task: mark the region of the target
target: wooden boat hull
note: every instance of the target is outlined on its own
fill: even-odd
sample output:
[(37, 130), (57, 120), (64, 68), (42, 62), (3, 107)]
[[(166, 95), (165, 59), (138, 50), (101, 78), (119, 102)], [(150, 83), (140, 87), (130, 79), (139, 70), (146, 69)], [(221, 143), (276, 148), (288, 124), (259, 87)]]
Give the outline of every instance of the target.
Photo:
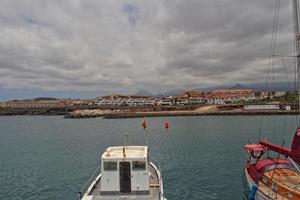
[[(284, 200), (300, 200), (300, 190), (299, 185), (300, 175), (292, 169), (288, 168), (284, 168), (272, 169), (267, 171), (263, 173), (262, 177), (258, 180), (258, 184), (256, 184), (252, 177), (249, 174), (247, 168), (245, 168), (246, 179), (246, 183), (248, 188), (250, 192), (248, 193), (251, 200), (256, 199), (254, 200), (267, 200), (271, 199)], [(256, 187), (256, 191), (252, 189), (255, 184)], [(255, 193), (255, 198), (253, 197)], [(252, 191), (252, 195), (250, 195), (251, 193)]]
[[(272, 198), (270, 197), (258, 188), (257, 189), (255, 195), (255, 200), (272, 200)], [(245, 167), (245, 177), (247, 186), (249, 190), (250, 192), (252, 188), (255, 183), (253, 181), (249, 175), (247, 170)], [(249, 195), (248, 193), (247, 195)]]

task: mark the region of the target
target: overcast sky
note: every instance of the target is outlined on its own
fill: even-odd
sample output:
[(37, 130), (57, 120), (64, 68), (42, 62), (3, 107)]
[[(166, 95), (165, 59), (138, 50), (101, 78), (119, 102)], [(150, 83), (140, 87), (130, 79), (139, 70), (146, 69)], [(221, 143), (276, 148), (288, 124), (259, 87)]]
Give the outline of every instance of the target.
[[(79, 95), (86, 94), (104, 94), (118, 92), (127, 94), (142, 90), (147, 90), (154, 93), (176, 88), (198, 88), (226, 84), (261, 82), (265, 81), (273, 23), (275, 0), (138, 0), (134, 1), (106, 0), (51, 0), (47, 1), (33, 0), (0, 0), (0, 90), (3, 99), (12, 98), (22, 91), (25, 96), (39, 95), (38, 90), (44, 95), (50, 94)], [(281, 1), (278, 36), (277, 49), (277, 54), (292, 54), (292, 14), (291, 1)], [(286, 80), (286, 70), (292, 80), (293, 67), (286, 58), (287, 69), (275, 65), (275, 76), (280, 80)]]

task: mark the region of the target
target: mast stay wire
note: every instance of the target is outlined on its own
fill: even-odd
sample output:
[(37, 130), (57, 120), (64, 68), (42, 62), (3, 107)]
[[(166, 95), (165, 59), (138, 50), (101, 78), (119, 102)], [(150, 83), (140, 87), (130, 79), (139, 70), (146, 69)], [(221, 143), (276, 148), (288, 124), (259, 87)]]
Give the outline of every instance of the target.
[[(290, 81), (289, 76), (288, 70), (284, 57), (281, 57), (282, 65), (284, 69), (285, 74), (287, 83), (288, 85), (288, 89), (289, 91), (293, 91), (294, 90), (293, 86), (294, 87), (292, 82)], [(282, 126), (281, 135), (281, 141), (285, 140), (286, 139), (285, 136), (287, 134), (284, 134), (285, 128), (287, 127), (288, 119), (287, 121), (288, 116), (286, 115), (285, 114), (284, 121)]]
[[(270, 50), (269, 48), (268, 64), (266, 77), (265, 84), (265, 89), (268, 91), (270, 89), (269, 83), (269, 79), (270, 69), (272, 65), (272, 70), (273, 74), (272, 79), (272, 84), (274, 90), (275, 86), (275, 80), (274, 57), (274, 53), (276, 45), (275, 44), (277, 39), (277, 35), (279, 16), (280, 0), (275, 0), (275, 7), (274, 11), (273, 24), (271, 41)], [(259, 140), (261, 137), (263, 117), (262, 115), (260, 119), (259, 136)], [(275, 125), (275, 121), (273, 124), (273, 137), (274, 135)]]
[[(296, 95), (298, 91), (297, 89), (299, 84), (299, 81), (297, 75), (298, 70), (297, 69), (297, 56), (299, 55), (296, 55), (297, 51), (297, 47), (296, 43), (297, 41), (295, 40), (296, 36), (296, 28), (294, 24), (293, 29), (293, 54), (295, 55), (293, 60), (294, 62), (294, 90)], [(299, 115), (296, 115), (297, 128), (298, 126), (299, 128)], [(297, 105), (298, 103), (297, 98), (295, 98), (293, 103), (295, 104), (293, 105)], [(299, 94), (297, 95), (298, 97), (299, 99)], [(300, 109), (299, 107), (298, 109)]]
[(293, 86), (290, 84), (292, 84), (290, 80), (288, 70), (287, 65), (284, 58), (282, 57), (281, 56), (282, 67), (283, 65), (285, 75), (286, 77), (285, 76), (288, 86), (288, 90), (290, 91), (294, 90)]
[[(272, 53), (271, 55), (275, 54), (276, 46), (277, 37), (278, 27), (279, 18), (280, 12), (280, 8), (281, 0), (277, 0), (277, 8), (276, 13), (278, 14), (275, 14), (276, 16), (274, 32), (274, 37)], [(275, 58), (272, 56), (271, 56), (272, 62), (272, 95), (274, 95), (273, 91), (276, 91), (275, 84)], [(276, 136), (276, 118), (274, 115), (273, 120), (273, 141), (275, 140)]]

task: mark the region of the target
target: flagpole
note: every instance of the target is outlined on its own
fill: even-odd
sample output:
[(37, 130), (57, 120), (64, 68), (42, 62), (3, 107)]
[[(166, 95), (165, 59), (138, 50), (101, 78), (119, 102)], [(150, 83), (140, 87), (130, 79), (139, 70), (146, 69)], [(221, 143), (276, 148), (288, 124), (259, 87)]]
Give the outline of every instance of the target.
[(149, 145), (148, 136), (146, 128), (145, 130), (146, 142), (146, 146), (148, 146)]
[(149, 147), (148, 144), (149, 146), (149, 140), (147, 132), (147, 124), (146, 119), (144, 119), (146, 123), (145, 122), (146, 126), (145, 130), (146, 140), (146, 146)]

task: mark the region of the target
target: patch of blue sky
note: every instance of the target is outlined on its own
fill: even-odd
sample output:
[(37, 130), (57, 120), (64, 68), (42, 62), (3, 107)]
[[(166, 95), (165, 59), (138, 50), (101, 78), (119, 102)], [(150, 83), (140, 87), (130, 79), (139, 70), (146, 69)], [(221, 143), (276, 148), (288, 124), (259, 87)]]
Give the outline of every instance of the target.
[(140, 18), (140, 15), (139, 10), (137, 6), (131, 3), (127, 3), (123, 4), (123, 6), (122, 11), (127, 14), (129, 23), (131, 24), (129, 25), (135, 26), (137, 22)]
[(28, 24), (31, 25), (42, 26), (46, 26), (46, 24), (42, 23), (42, 22), (32, 18), (32, 17), (24, 15), (20, 15), (20, 18)]

